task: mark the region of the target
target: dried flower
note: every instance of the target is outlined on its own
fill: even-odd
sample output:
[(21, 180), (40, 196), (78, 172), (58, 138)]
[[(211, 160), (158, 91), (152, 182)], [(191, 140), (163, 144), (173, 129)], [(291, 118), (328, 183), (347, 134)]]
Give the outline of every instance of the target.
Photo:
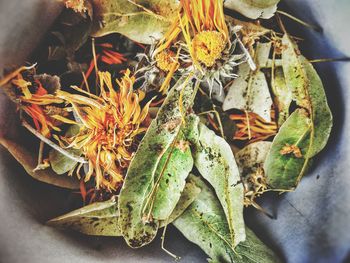
[[(79, 149), (88, 161), (88, 170), (85, 176), (85, 181), (89, 181), (94, 174), (97, 189), (103, 188), (109, 191), (116, 190), (123, 180), (126, 170), (137, 148), (140, 139), (138, 136), (147, 129), (145, 120), (148, 114), (149, 102), (141, 109), (140, 102), (145, 94), (133, 92), (133, 86), (135, 79), (131, 74), (127, 69), (122, 79), (116, 81), (118, 89), (117, 92), (113, 85), (111, 74), (107, 72), (98, 72), (101, 92), (100, 97), (86, 92), (87, 96), (60, 91), (57, 95), (73, 106), (74, 113), (77, 117), (80, 128), (79, 132), (75, 135), (71, 137), (61, 137), (61, 140), (68, 144), (66, 148)], [(80, 168), (77, 168), (78, 177)]]

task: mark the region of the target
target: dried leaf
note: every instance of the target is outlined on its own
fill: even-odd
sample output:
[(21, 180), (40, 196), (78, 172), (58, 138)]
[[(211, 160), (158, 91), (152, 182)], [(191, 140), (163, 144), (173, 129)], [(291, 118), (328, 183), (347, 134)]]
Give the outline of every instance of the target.
[(243, 186), (240, 181), (240, 175), (233, 154), (229, 145), (224, 139), (218, 136), (204, 125), (200, 123), (199, 128), (199, 140), (195, 146), (193, 154), (195, 165), (203, 177), (213, 186), (218, 197), (224, 209), (229, 227), (230, 231), (230, 244), (234, 247), (240, 242), (245, 240), (245, 236), (243, 214)]
[[(301, 177), (306, 170), (308, 160), (307, 153), (309, 149), (310, 141), (310, 136), (312, 123), (305, 110), (303, 109), (296, 109), (290, 116), (281, 127), (279, 132), (274, 139), (268, 155), (265, 162), (264, 167), (267, 182), (270, 187), (275, 189), (288, 190), (294, 188)], [(294, 145), (300, 148), (303, 156), (302, 158), (298, 158), (293, 153), (287, 154), (281, 154), (281, 150), (287, 145)]]
[(171, 214), (165, 221), (161, 221), (160, 223), (160, 227), (162, 227), (173, 222), (175, 220), (180, 216), (181, 216), (186, 209), (192, 204), (197, 197), (201, 191), (201, 190), (193, 181), (189, 180), (186, 184), (184, 189), (178, 202), (175, 208)]
[[(39, 180), (39, 181), (54, 185), (59, 187), (71, 189), (79, 189), (79, 182), (76, 178), (65, 176), (60, 176), (54, 172), (51, 168), (47, 168), (44, 170), (33, 171), (37, 165), (37, 154), (33, 154), (15, 140), (0, 136), (0, 142), (12, 155), (23, 167), (27, 173), (35, 179)], [(24, 136), (30, 136), (28, 133)]]
[[(180, 130), (181, 136), (177, 140), (174, 146), (168, 149), (166, 153), (162, 157), (155, 173), (155, 181), (160, 180), (158, 184), (157, 183), (152, 187), (158, 187), (154, 195), (154, 205), (151, 213), (153, 218), (157, 220), (166, 220), (170, 215), (174, 209), (178, 201), (185, 186), (186, 179), (193, 167), (193, 160), (188, 140), (187, 142)], [(147, 213), (146, 209), (145, 213)]]
[[(149, 217), (149, 215), (145, 215), (143, 209), (156, 182), (156, 171), (163, 156), (176, 139), (180, 129), (182, 121), (182, 114), (179, 99), (181, 93), (183, 104), (181, 108), (186, 111), (191, 104), (193, 95), (192, 82), (188, 83), (183, 76), (169, 92), (165, 101), (158, 113), (156, 119), (153, 120), (144, 137), (136, 153), (131, 162), (122, 188), (120, 193), (119, 202), (120, 215), (119, 224), (123, 235), (128, 244), (132, 247), (140, 247), (152, 241), (157, 232), (158, 226), (158, 222)], [(174, 200), (175, 205), (179, 200)]]
[(120, 0), (116, 1), (110, 0), (92, 0), (94, 8), (94, 17), (95, 19), (93, 36), (101, 36), (113, 33), (120, 33), (135, 41), (140, 43), (151, 44), (155, 41), (158, 40), (166, 33), (172, 22), (177, 16), (177, 12), (179, 8), (179, 2), (175, 0), (137, 0)]
[(104, 202), (99, 202), (88, 205), (76, 210), (48, 221), (47, 224), (55, 227), (72, 229), (88, 235), (105, 236), (122, 236), (118, 227), (118, 213), (116, 197), (112, 199)]
[(263, 72), (259, 70), (254, 72), (250, 72), (248, 64), (243, 64), (239, 66), (239, 70), (238, 74), (240, 77), (234, 80), (232, 84), (229, 89), (228, 93), (223, 104), (223, 110), (226, 111), (230, 109), (238, 109), (249, 112), (253, 112), (264, 118), (267, 122), (271, 122), (271, 112), (272, 100), (266, 78)]
[(238, 12), (247, 17), (253, 19), (261, 18), (268, 19), (272, 17), (276, 11), (277, 9), (277, 4), (278, 4), (280, 0), (227, 0), (224, 2), (224, 6), (229, 9), (231, 9)]
[(301, 55), (296, 45), (290, 37), (286, 34), (283, 38), (282, 43), (286, 47), (282, 52), (283, 69), (287, 85), (290, 90), (292, 90), (293, 98), (299, 106), (308, 110), (312, 123), (310, 149), (307, 155), (311, 158), (321, 151), (325, 146), (330, 135), (333, 120), (331, 111), (330, 111), (322, 82), (320, 78), (310, 62), (309, 62)]
[(220, 203), (212, 190), (206, 184), (203, 180), (198, 177), (192, 175), (188, 178), (197, 184), (201, 191), (196, 199), (182, 215), (173, 222), (174, 226), (180, 230), (187, 239), (201, 247), (206, 254), (210, 257), (209, 262), (226, 262), (255, 263), (280, 262), (276, 255), (258, 239), (252, 231), (246, 228), (247, 237), (245, 242), (242, 242), (236, 246), (235, 251), (231, 248), (229, 229), (224, 212)]

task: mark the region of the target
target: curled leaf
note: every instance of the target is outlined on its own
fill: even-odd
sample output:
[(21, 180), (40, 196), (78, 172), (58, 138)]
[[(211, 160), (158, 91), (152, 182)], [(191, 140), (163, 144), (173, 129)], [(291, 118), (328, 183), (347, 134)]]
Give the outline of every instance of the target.
[(89, 235), (104, 236), (122, 236), (118, 227), (118, 213), (116, 197), (109, 200), (104, 202), (99, 202), (88, 205), (56, 218), (52, 219), (47, 222), (48, 225), (60, 228), (65, 228), (72, 229), (81, 233)]
[(243, 186), (240, 181), (240, 177), (237, 165), (229, 144), (222, 138), (218, 136), (204, 125), (200, 123), (199, 126), (199, 139), (193, 152), (194, 162), (196, 167), (201, 174), (214, 188), (226, 215), (230, 233), (229, 243), (234, 247), (240, 242), (245, 240), (245, 235), (243, 213)]
[[(0, 142), (11, 154), (23, 167), (27, 173), (35, 179), (40, 181), (60, 187), (64, 188), (73, 189), (79, 189), (79, 182), (76, 178), (64, 176), (61, 176), (55, 173), (51, 168), (47, 168), (43, 170), (38, 170), (34, 171), (37, 165), (37, 154), (34, 154), (27, 149), (22, 145), (18, 143), (16, 139), (11, 139), (4, 137), (0, 136)], [(28, 137), (28, 134), (24, 135)]]
[(333, 123), (332, 113), (329, 108), (323, 85), (321, 80), (311, 63), (306, 60), (301, 54), (293, 40), (286, 34), (285, 34), (282, 40), (282, 43), (285, 47), (282, 54), (283, 69), (287, 86), (292, 92), (293, 98), (299, 106), (308, 110), (312, 124), (311, 129), (310, 148), (307, 154), (310, 158), (314, 156), (324, 148), (329, 138)]
[(278, 110), (278, 122), (279, 126), (281, 126), (289, 116), (289, 111), (290, 105), (293, 99), (292, 92), (287, 86), (282, 67), (277, 67), (275, 70), (274, 74), (274, 78), (272, 81), (272, 90), (275, 96), (275, 100)]
[(261, 18), (268, 19), (272, 17), (276, 11), (277, 9), (277, 4), (278, 4), (280, 0), (228, 0), (224, 2), (224, 6), (229, 9), (231, 9), (238, 12), (247, 17), (253, 19)]

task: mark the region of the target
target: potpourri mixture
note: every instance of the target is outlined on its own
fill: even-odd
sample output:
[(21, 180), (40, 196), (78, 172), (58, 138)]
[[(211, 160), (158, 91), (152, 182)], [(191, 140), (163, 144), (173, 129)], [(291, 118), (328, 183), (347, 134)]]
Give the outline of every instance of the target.
[(167, 225), (172, 224), (188, 239), (199, 246), (208, 256), (210, 262), (280, 262), (279, 258), (244, 224), (243, 208), (252, 206), (271, 217), (258, 203), (258, 197), (269, 191), (284, 192), (294, 190), (310, 166), (313, 158), (325, 147), (332, 128), (332, 117), (321, 80), (311, 63), (301, 53), (297, 45), (303, 40), (288, 33), (283, 22), (287, 19), (308, 25), (283, 11), (276, 11), (279, 0), (117, 0), (63, 0), (65, 8), (34, 54), (30, 64), (7, 70), (0, 82), (1, 87), (16, 105), (20, 123), (26, 131), (25, 136), (35, 139), (35, 146), (30, 149), (2, 135), (0, 141), (32, 176), (41, 181), (80, 192), (83, 207), (48, 221), (48, 225), (73, 229), (89, 235), (122, 237), (131, 248), (139, 248), (153, 241), (159, 231), (163, 231), (162, 248), (171, 256), (177, 259), (176, 251), (168, 251), (164, 246)]

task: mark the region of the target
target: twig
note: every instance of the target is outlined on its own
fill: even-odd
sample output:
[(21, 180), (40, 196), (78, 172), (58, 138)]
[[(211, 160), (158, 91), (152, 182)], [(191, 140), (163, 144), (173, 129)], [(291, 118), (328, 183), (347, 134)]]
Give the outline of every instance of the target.
[(22, 120), (22, 124), (25, 128), (42, 141), (47, 144), (51, 147), (64, 155), (69, 158), (77, 162), (82, 163), (87, 163), (87, 162), (83, 157), (77, 156), (65, 150), (56, 144), (51, 141), (33, 128), (32, 129), (31, 125), (24, 120)]

